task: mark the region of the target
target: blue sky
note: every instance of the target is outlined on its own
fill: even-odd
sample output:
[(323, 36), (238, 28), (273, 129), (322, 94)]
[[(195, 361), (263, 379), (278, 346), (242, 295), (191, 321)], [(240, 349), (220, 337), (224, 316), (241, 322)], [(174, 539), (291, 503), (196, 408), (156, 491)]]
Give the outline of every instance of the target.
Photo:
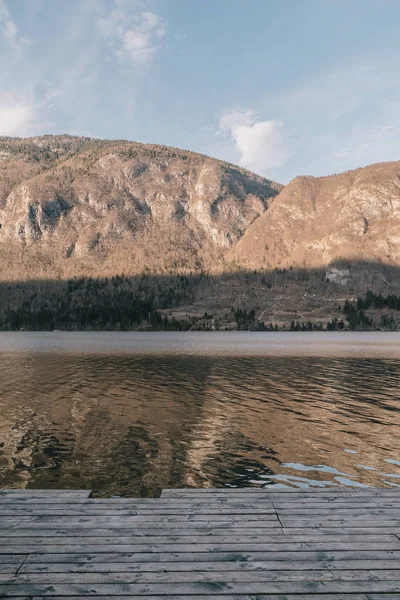
[(63, 132), (94, 137), (119, 138), (177, 146), (231, 161), (284, 184), (298, 174), (322, 175), (346, 170), (375, 162), (400, 159), (400, 0), (0, 0), (0, 135), (34, 135)]

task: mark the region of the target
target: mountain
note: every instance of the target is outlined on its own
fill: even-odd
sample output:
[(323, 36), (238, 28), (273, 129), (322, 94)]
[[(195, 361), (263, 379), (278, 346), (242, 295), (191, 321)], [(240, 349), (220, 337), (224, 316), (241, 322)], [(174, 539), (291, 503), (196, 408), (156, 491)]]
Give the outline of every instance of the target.
[(28, 278), (63, 279), (75, 276), (110, 276), (123, 273), (131, 275), (144, 272), (170, 273), (206, 270), (219, 263), (226, 251), (237, 242), (250, 224), (264, 211), (283, 186), (233, 165), (198, 154), (173, 148), (122, 141), (99, 140), (62, 135), (22, 139), (0, 137), (0, 280), (24, 280)]
[(230, 164), (184, 150), (129, 142), (62, 136), (46, 136), (28, 139), (0, 138), (0, 329), (182, 329), (277, 328), (281, 329), (400, 328), (400, 162), (378, 164), (337, 175), (317, 178), (306, 176), (296, 177), (286, 187)]
[(265, 270), (277, 268), (324, 268), (338, 261), (363, 262), (400, 265), (400, 161), (374, 165), (341, 174), (318, 178), (307, 176), (297, 177), (287, 185), (274, 201), (268, 211), (250, 225), (236, 246), (228, 252), (227, 258), (238, 268)]

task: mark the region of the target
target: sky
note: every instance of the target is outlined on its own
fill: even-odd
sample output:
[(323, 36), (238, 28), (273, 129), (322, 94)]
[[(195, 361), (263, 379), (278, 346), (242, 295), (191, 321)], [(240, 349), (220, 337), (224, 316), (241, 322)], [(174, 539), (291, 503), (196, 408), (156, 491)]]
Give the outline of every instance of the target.
[(317, 176), (345, 171), (372, 163), (400, 159), (400, 0), (0, 0), (0, 135), (27, 136), (62, 133), (163, 144), (200, 152), (235, 163), (284, 184), (300, 173)]

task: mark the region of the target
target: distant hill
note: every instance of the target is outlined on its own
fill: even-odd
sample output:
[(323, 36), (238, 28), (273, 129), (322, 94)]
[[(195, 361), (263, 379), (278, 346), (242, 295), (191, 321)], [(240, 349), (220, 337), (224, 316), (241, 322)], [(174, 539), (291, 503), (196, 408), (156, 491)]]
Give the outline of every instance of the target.
[(22, 139), (0, 137), (0, 280), (16, 280), (30, 278), (66, 278), (83, 275), (108, 276), (123, 272), (130, 275), (149, 271), (161, 273), (194, 272), (210, 269), (220, 261), (226, 250), (236, 243), (250, 224), (268, 208), (270, 200), (281, 190), (282, 186), (233, 165), (191, 152), (160, 146), (120, 141), (99, 140), (62, 135)]
[(338, 175), (316, 178), (308, 176), (297, 177), (287, 185), (274, 201), (269, 210), (250, 225), (238, 243), (227, 255), (240, 268), (260, 269), (289, 268), (314, 268), (327, 267), (336, 261), (366, 261), (400, 266), (400, 161), (373, 165)]

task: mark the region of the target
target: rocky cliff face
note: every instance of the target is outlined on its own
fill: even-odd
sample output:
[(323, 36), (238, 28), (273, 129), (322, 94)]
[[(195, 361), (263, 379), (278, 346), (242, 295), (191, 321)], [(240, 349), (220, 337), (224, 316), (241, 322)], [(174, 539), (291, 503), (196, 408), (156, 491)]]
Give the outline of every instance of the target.
[(149, 270), (161, 273), (186, 272), (215, 266), (230, 247), (236, 243), (250, 224), (268, 208), (270, 200), (279, 192), (282, 186), (229, 164), (193, 153), (166, 147), (63, 136), (45, 136), (40, 138), (22, 139), (0, 138), (0, 280), (35, 278), (61, 278), (82, 275), (104, 276), (119, 273), (134, 274)]
[(318, 178), (298, 177), (285, 187), (227, 163), (186, 151), (160, 146), (65, 136), (45, 136), (31, 139), (0, 138), (0, 281), (36, 279), (62, 279), (84, 275), (89, 276), (133, 275), (148, 272), (160, 274), (193, 273), (203, 270), (215, 272), (249, 269), (263, 271), (278, 268), (325, 269), (329, 280), (346, 285), (347, 271), (336, 267), (340, 262), (400, 265), (400, 162), (379, 164), (338, 175)]
[(318, 178), (310, 177), (296, 177), (276, 198), (268, 211), (259, 217), (247, 230), (236, 246), (228, 252), (227, 259), (233, 264), (240, 268), (262, 269), (299, 267), (304, 268), (325, 267), (334, 262), (343, 260), (356, 262), (365, 261), (395, 265), (400, 265), (400, 162), (379, 164), (338, 175)]

